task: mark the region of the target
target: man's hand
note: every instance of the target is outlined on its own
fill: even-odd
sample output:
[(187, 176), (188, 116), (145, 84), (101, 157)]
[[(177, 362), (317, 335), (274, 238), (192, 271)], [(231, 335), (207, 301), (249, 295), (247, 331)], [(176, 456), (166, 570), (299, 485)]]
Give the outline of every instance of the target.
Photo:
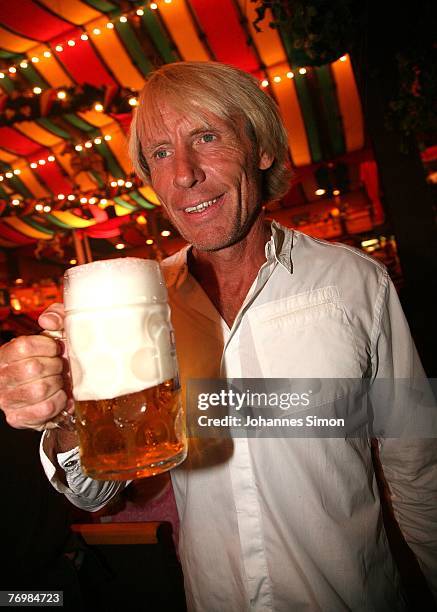
[[(41, 431), (63, 410), (73, 410), (73, 400), (68, 398), (63, 375), (66, 361), (62, 358), (63, 350), (62, 343), (44, 335), (19, 336), (0, 347), (0, 407), (4, 411), (8, 424), (16, 428), (29, 428)], [(64, 309), (62, 304), (53, 304), (40, 315), (38, 322), (44, 330), (55, 331), (62, 331), (64, 324)]]

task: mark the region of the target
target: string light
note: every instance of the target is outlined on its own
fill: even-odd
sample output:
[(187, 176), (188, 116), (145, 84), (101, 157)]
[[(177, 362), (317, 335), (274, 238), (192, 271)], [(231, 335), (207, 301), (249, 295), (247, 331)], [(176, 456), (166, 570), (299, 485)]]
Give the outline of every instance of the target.
[(41, 94), (42, 90), (39, 86), (37, 86), (33, 88), (33, 92), (37, 95)]
[(88, 203), (92, 205), (96, 203), (97, 202), (97, 198), (95, 197), (91, 197), (90, 199), (89, 197)]
[(83, 150), (83, 149), (82, 145), (78, 144), (76, 145), (75, 146), (75, 150), (79, 152)]
[(299, 74), (303, 75), (307, 73), (307, 69), (303, 67), (299, 69)]
[(117, 185), (119, 186), (123, 186), (125, 183), (126, 182), (122, 179), (118, 179), (117, 181)]
[(16, 206), (20, 205), (20, 200), (18, 199), (13, 199), (12, 201), (12, 205)]
[(88, 203), (88, 199), (85, 197), (81, 197), (80, 199), (80, 203), (84, 204)]
[(86, 141), (84, 145), (85, 147), (86, 148), (91, 148), (92, 146), (92, 142), (88, 141), (87, 142)]
[(98, 102), (94, 105), (94, 110), (98, 112), (103, 112), (104, 108), (102, 104)]
[(74, 194), (70, 194), (67, 196), (67, 200), (72, 201), (76, 200), (75, 199), (75, 195)]
[(51, 206), (47, 205), (46, 205), (44, 206), (43, 207), (43, 211), (47, 213), (51, 211)]
[(280, 80), (282, 80), (280, 76), (276, 76), (273, 78), (274, 82), (278, 83), (282, 81)]
[(38, 210), (38, 212), (43, 210), (43, 205), (39, 203), (37, 205), (36, 203), (35, 209), (37, 212)]
[(340, 56), (340, 61), (344, 62), (347, 61), (347, 56), (345, 55), (341, 57)]
[(287, 78), (290, 79), (294, 78), (294, 73), (292, 71), (288, 71), (286, 75)]
[[(133, 9), (118, 17), (112, 21), (108, 21), (104, 26), (109, 30), (114, 28), (114, 21), (117, 21), (121, 23), (128, 23), (128, 16), (136, 14), (138, 16), (143, 16), (145, 12), (145, 6), (140, 7)], [(89, 34), (84, 32), (76, 38), (71, 38), (62, 43), (58, 43), (53, 49), (58, 53), (62, 53), (66, 46), (74, 47), (77, 43), (81, 41), (85, 42), (89, 40)], [(39, 56), (35, 55), (31, 58), (31, 62), (36, 63), (45, 58), (49, 59), (53, 56), (53, 52), (47, 49)], [(28, 67), (28, 63), (25, 59), (16, 64), (13, 64), (7, 69), (10, 74), (16, 74), (18, 65), (19, 66), (24, 69)], [(102, 34), (101, 28), (96, 27), (91, 31), (95, 36)], [(155, 11), (158, 7), (157, 2), (152, 2), (149, 8)], [(4, 79), (5, 75), (4, 72), (0, 72), (0, 79)], [(170, 4), (172, 0), (164, 0), (165, 3)]]
[(75, 265), (77, 264), (77, 260), (75, 259), (71, 259), (69, 262), (70, 265)]
[(147, 239), (146, 242), (147, 245), (152, 245), (154, 242), (154, 240), (152, 239)]
[(269, 83), (269, 81), (265, 79), (261, 81), (261, 86), (265, 88), (266, 87), (268, 87)]
[(107, 133), (104, 137), (105, 142), (106, 141), (108, 141), (112, 140), (112, 136), (108, 134)]
[(130, 188), (134, 185), (133, 184), (131, 181), (126, 181), (125, 183), (125, 187), (129, 189)]
[(61, 90), (57, 92), (57, 98), (63, 100), (64, 98), (65, 100), (67, 95), (65, 91)]
[(315, 191), (315, 195), (320, 196), (324, 195), (326, 192), (326, 190), (320, 188)]
[(164, 230), (161, 232), (161, 236), (166, 237), (170, 236), (171, 234), (172, 233), (168, 230)]
[(120, 250), (124, 249), (126, 245), (123, 243), (117, 243), (115, 246), (116, 249)]
[(19, 169), (14, 169), (13, 172), (14, 175), (19, 175), (21, 174), (21, 170)]
[(61, 193), (57, 195), (58, 200), (63, 200), (65, 199), (65, 195)]
[(6, 172), (5, 177), (9, 179), (9, 178), (13, 178), (13, 173), (11, 172)]
[(332, 191), (334, 192), (332, 192), (334, 196), (336, 196), (340, 195), (340, 190), (336, 189), (334, 190)]
[(117, 188), (117, 181), (111, 181), (110, 184), (110, 186), (115, 188), (116, 186)]
[(130, 97), (128, 102), (132, 107), (136, 107), (138, 104), (138, 99), (134, 97)]

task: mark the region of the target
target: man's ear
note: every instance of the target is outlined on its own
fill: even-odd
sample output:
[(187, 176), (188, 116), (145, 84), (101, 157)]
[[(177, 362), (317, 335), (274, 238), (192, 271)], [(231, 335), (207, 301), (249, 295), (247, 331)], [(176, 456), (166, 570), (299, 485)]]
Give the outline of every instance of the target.
[(266, 170), (271, 167), (274, 161), (274, 157), (264, 152), (261, 152), (259, 161), (258, 168), (262, 170)]

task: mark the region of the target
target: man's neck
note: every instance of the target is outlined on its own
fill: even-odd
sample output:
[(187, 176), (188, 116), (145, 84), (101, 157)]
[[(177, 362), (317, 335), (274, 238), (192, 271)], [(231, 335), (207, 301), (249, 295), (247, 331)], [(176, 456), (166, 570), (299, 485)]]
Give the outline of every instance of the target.
[(244, 239), (233, 245), (218, 251), (210, 252), (199, 251), (193, 248), (189, 260), (189, 270), (199, 283), (223, 318), (231, 326), (260, 268), (265, 261), (265, 245), (270, 237), (270, 228), (265, 223), (264, 216), (260, 215)]

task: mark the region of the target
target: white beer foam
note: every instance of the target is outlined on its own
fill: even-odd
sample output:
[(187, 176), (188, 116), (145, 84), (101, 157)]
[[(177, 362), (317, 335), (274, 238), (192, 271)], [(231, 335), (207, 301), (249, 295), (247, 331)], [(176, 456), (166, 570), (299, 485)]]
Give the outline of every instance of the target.
[(167, 293), (158, 262), (132, 258), (93, 262), (69, 270), (66, 276), (65, 291), (66, 320), (65, 325), (68, 349), (73, 381), (73, 394), (77, 401), (108, 399), (135, 392), (154, 386), (177, 376), (177, 363), (170, 318), (170, 310), (166, 301)]
[(128, 257), (93, 262), (68, 269), (64, 281), (64, 303), (67, 311), (75, 309), (93, 308), (101, 306), (108, 307), (119, 304), (140, 303), (158, 303), (167, 301), (167, 292), (158, 262), (136, 258)]

